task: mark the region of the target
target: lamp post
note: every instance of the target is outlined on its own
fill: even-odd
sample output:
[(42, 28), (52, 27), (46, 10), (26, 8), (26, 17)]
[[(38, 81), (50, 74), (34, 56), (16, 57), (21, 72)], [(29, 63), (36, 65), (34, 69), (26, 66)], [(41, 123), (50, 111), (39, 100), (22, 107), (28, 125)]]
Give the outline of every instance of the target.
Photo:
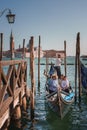
[(8, 8), (4, 9), (1, 13), (0, 11), (0, 18), (7, 10), (8, 12), (8, 14), (6, 16), (8, 20), (9, 25), (10, 24), (14, 23), (15, 19), (15, 14), (12, 14), (10, 9)]
[[(13, 24), (15, 20), (15, 14), (12, 14), (11, 10), (8, 8), (4, 9), (4, 10), (0, 12), (0, 18), (7, 10), (8, 12), (8, 14), (6, 16), (9, 24)], [(0, 56), (1, 54), (0, 60), (2, 60), (2, 54), (1, 53), (3, 53), (3, 48), (2, 50), (3, 46), (3, 42), (1, 42), (2, 40), (1, 34), (0, 36), (0, 40), (1, 38), (0, 42)]]

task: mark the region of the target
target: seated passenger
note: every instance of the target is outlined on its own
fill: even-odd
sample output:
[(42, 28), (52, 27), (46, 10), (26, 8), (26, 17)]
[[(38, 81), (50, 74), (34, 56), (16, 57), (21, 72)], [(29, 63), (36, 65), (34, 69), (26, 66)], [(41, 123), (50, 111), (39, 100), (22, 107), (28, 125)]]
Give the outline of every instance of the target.
[(51, 93), (57, 91), (58, 91), (59, 84), (58, 83), (58, 77), (55, 73), (54, 75), (53, 73), (52, 78), (50, 78), (49, 82), (48, 86), (49, 84), (49, 93)]
[(64, 78), (64, 75), (62, 73), (60, 79), (58, 79), (59, 83), (60, 87), (61, 85), (61, 83)]
[(64, 91), (69, 93), (69, 82), (66, 76), (64, 76), (63, 80), (61, 82), (61, 87), (63, 91), (64, 89)]

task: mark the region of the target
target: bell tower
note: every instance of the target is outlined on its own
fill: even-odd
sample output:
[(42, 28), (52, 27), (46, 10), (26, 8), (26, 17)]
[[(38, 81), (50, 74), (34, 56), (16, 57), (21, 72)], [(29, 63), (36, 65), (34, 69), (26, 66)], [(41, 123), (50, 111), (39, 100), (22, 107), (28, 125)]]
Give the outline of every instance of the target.
[(10, 47), (11, 55), (11, 59), (13, 59), (15, 57), (14, 52), (15, 52), (14, 43), (14, 39), (12, 34), (12, 30), (11, 32), (10, 39)]

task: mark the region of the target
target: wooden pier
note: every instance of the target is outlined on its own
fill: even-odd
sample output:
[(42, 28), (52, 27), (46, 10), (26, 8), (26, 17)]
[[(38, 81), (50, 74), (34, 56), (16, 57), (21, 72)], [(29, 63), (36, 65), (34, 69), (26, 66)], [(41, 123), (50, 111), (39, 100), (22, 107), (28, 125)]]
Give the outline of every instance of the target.
[(12, 60), (8, 61), (0, 61), (0, 130), (1, 130), (5, 123), (5, 127), (7, 128), (11, 118), (20, 119), (21, 117), (21, 106), (25, 108), (27, 107), (23, 105), (25, 104), (26, 105), (24, 102), (27, 102), (23, 99), (26, 99), (27, 83), (26, 84), (27, 74), (27, 62), (23, 60)]

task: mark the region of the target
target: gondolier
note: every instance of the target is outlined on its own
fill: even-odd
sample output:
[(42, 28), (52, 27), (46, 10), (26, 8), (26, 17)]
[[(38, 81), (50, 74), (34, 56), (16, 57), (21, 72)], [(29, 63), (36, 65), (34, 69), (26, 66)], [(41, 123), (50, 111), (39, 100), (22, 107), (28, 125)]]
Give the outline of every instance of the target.
[(56, 69), (59, 80), (61, 77), (61, 61), (62, 63), (61, 59), (61, 55), (59, 53), (56, 59), (55, 69)]

